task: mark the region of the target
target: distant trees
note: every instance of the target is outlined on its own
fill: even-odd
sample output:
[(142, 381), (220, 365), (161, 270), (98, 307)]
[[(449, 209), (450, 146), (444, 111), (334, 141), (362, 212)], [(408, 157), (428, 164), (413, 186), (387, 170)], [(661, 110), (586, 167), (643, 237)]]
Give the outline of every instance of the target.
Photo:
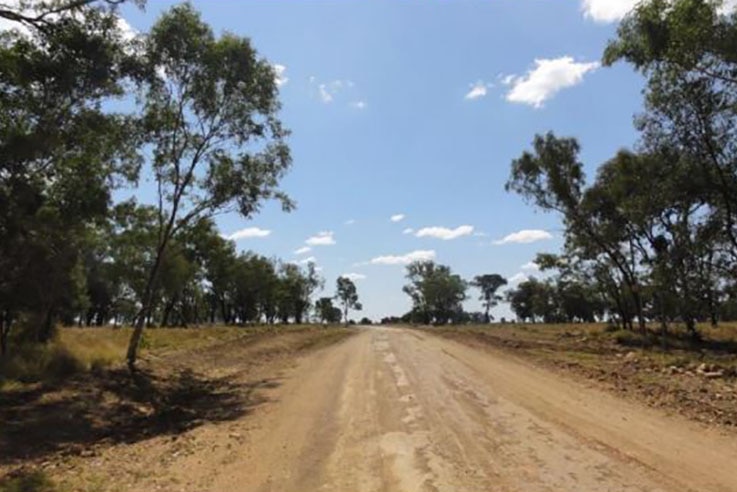
[(322, 323), (340, 323), (342, 315), (341, 309), (333, 305), (333, 298), (329, 297), (322, 297), (315, 302), (315, 310), (318, 317)]
[(342, 306), (344, 321), (348, 325), (348, 314), (351, 309), (359, 311), (362, 310), (362, 306), (358, 299), (357, 289), (354, 283), (350, 278), (344, 277), (339, 277), (336, 282), (336, 297)]
[(491, 320), (490, 313), (490, 309), (494, 307), (503, 299), (497, 292), (501, 287), (507, 284), (507, 280), (499, 274), (486, 274), (474, 277), (471, 285), (477, 288), (481, 291), (481, 295), (479, 299), (481, 300), (485, 309), (484, 316), (484, 322), (488, 324)]
[(439, 265), (432, 261), (417, 261), (408, 265), (406, 278), (411, 282), (402, 289), (411, 298), (413, 305), (413, 315), (416, 321), (426, 324), (445, 324), (457, 317), (463, 312), (462, 303), (466, 298), (467, 283), (459, 276), (453, 273), (449, 267), (444, 265)]

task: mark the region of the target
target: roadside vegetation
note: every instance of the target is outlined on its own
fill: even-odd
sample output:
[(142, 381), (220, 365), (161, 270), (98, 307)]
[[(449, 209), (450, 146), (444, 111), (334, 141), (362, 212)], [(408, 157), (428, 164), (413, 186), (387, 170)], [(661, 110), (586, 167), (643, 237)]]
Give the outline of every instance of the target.
[[(46, 380), (108, 365), (125, 357), (133, 371), (140, 349), (169, 344), (185, 347), (212, 339), (224, 340), (241, 334), (223, 327), (307, 323), (312, 317), (312, 294), (325, 283), (313, 264), (300, 265), (247, 252), (237, 253), (234, 241), (223, 237), (212, 218), (222, 212), (235, 212), (245, 219), (253, 217), (267, 201), (277, 201), (286, 212), (295, 206), (278, 185), (291, 164), (286, 131), (279, 119), (278, 78), (274, 67), (256, 51), (248, 39), (230, 34), (216, 35), (189, 3), (177, 4), (161, 15), (147, 33), (131, 31), (118, 16), (118, 0), (31, 0), (0, 9), (0, 18), (15, 27), (0, 33), (0, 203), (0, 382)], [(136, 198), (142, 182), (153, 183), (153, 200), (141, 204)], [(146, 336), (146, 328), (197, 327), (208, 326), (207, 332), (168, 330)], [(342, 301), (345, 309), (359, 307), (354, 285), (352, 295)], [(58, 327), (101, 327), (97, 332), (63, 329)]]
[[(598, 167), (593, 180), (587, 180), (580, 157), (581, 144), (573, 137), (560, 137), (552, 132), (534, 137), (532, 148), (513, 161), (506, 189), (517, 194), (541, 212), (555, 214), (563, 225), (564, 249), (558, 253), (540, 253), (534, 262), (544, 276), (527, 280), (507, 290), (506, 298), (518, 321), (552, 323), (605, 321), (622, 330), (637, 331), (645, 338), (652, 323), (657, 325), (665, 347), (673, 327), (684, 328), (695, 344), (704, 337), (703, 322), (715, 327), (721, 322), (737, 320), (737, 82), (733, 40), (737, 39), (737, 14), (722, 13), (720, 3), (703, 0), (654, 0), (640, 3), (622, 22), (602, 57), (605, 65), (626, 62), (645, 77), (644, 108), (634, 121), (641, 136), (634, 150), (622, 149)], [(439, 324), (478, 321), (479, 313), (463, 313), (462, 305), (469, 284), (444, 266), (424, 261), (408, 266), (406, 292), (413, 301), (413, 311), (396, 320)], [(490, 310), (500, 298), (495, 290), (505, 284), (503, 279), (482, 274), (471, 284), (481, 289), (487, 323)]]

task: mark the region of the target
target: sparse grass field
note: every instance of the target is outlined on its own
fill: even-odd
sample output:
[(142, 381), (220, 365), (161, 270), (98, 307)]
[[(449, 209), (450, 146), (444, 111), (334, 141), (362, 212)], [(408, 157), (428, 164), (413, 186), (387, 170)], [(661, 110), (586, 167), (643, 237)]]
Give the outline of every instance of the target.
[[(19, 347), (12, 347), (8, 357), (4, 360), (0, 357), (0, 390), (16, 388), (28, 383), (49, 382), (65, 378), (75, 373), (100, 370), (123, 362), (132, 328), (81, 328), (67, 327), (59, 329), (56, 339), (47, 345), (30, 345)], [(319, 328), (311, 325), (265, 325), (248, 327), (211, 326), (196, 328), (151, 328), (146, 330), (141, 344), (141, 359), (160, 357), (173, 352), (205, 347), (217, 343), (225, 343), (240, 339), (244, 340), (271, 334), (293, 332)]]
[[(74, 473), (64, 473), (66, 483), (49, 479), (47, 471), (73, 470), (76, 459), (101, 452), (107, 447), (123, 442), (130, 443), (158, 436), (174, 436), (207, 423), (230, 422), (248, 413), (263, 401), (259, 391), (280, 385), (275, 368), (291, 364), (297, 354), (338, 342), (354, 334), (356, 330), (333, 326), (295, 326), (211, 327), (180, 329), (149, 329), (146, 333), (139, 361), (139, 371), (133, 378), (124, 367), (123, 361), (130, 330), (106, 328), (63, 328), (53, 343), (22, 355), (32, 358), (6, 361), (3, 368), (15, 371), (15, 379), (7, 372), (1, 373), (6, 383), (0, 390), (0, 492), (96, 490), (93, 483), (66, 480)], [(58, 373), (60, 360), (65, 360), (66, 373)]]
[(725, 323), (715, 329), (708, 325), (698, 327), (703, 336), (701, 341), (694, 343), (682, 329), (673, 328), (664, 345), (656, 326), (646, 333), (613, 330), (602, 324), (508, 324), (500, 325), (426, 328), (435, 334), (473, 345), (499, 348), (552, 368), (579, 376), (620, 394), (644, 401), (649, 404), (705, 423), (737, 428), (737, 323)]

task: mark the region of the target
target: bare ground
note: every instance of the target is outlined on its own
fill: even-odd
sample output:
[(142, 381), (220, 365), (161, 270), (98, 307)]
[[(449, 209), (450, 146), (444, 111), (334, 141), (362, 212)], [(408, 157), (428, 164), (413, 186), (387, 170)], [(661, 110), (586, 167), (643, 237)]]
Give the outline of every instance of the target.
[(669, 413), (679, 414), (690, 419), (737, 432), (737, 326), (726, 325), (717, 329), (702, 327), (702, 340), (694, 341), (683, 331), (672, 331), (663, 348), (661, 336), (656, 332), (641, 334), (629, 332), (608, 332), (603, 325), (532, 325), (511, 324), (427, 329), (433, 333), (483, 350), (489, 347), (532, 361), (541, 366), (565, 375), (581, 379), (631, 400), (641, 402)]
[[(388, 328), (365, 329), (341, 343), (284, 359), (286, 351), (263, 346), (266, 355), (249, 357), (231, 343), (198, 358), (193, 372), (208, 382), (224, 378), (237, 394), (245, 391), (251, 404), (206, 419), (176, 432), (154, 432), (149, 436), (94, 445), (81, 455), (60, 457), (52, 453), (25, 461), (26, 469), (44, 469), (61, 490), (169, 491), (561, 491), (737, 491), (737, 442), (732, 435), (623, 399), (534, 366), (525, 361), (488, 347), (482, 350), (422, 332)], [(191, 363), (192, 357), (183, 355), (182, 364)], [(184, 403), (180, 410), (186, 413), (193, 407)]]

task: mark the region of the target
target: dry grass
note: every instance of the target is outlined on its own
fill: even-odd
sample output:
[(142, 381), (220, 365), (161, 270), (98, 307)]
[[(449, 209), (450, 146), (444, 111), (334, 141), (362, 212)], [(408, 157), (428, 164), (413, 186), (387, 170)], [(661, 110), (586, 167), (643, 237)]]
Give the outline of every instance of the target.
[[(123, 363), (132, 328), (60, 328), (56, 339), (45, 345), (28, 345), (11, 347), (9, 356), (4, 360), (0, 359), (0, 390), (16, 389), (24, 384), (59, 379), (81, 371), (93, 371)], [(145, 331), (141, 344), (141, 358), (162, 356), (177, 351), (184, 351), (207, 346), (217, 343), (225, 343), (241, 338), (303, 330), (311, 327), (307, 325), (289, 325), (287, 326), (268, 326), (234, 327), (219, 326), (192, 328), (150, 328)]]

